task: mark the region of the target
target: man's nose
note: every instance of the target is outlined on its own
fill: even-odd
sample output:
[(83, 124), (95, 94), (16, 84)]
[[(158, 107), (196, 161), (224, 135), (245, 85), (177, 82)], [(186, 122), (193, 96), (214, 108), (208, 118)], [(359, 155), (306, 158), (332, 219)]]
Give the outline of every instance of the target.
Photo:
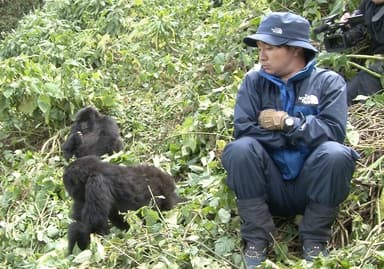
[(266, 59), (266, 56), (264, 52), (262, 51), (264, 50), (259, 50), (259, 60), (262, 61)]

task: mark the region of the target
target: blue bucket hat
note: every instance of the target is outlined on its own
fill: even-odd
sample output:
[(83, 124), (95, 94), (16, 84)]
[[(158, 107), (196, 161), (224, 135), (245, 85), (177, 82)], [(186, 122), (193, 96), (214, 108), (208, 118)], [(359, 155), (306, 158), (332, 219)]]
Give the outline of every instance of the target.
[(299, 47), (315, 52), (319, 51), (314, 46), (310, 44), (309, 33), (310, 35), (310, 23), (304, 18), (295, 14), (287, 12), (273, 12), (263, 18), (256, 33), (245, 37), (243, 41), (249, 46), (257, 47), (256, 41), (261, 41), (271, 45), (279, 46), (280, 45), (285, 45)]

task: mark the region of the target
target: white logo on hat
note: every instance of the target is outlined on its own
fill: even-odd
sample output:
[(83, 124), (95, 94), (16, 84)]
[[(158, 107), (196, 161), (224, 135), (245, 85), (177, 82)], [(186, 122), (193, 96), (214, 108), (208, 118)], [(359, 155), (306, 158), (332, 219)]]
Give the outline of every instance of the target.
[(275, 28), (271, 28), (271, 31), (274, 33), (278, 34), (282, 34), (283, 32), (283, 30), (282, 29), (278, 27), (273, 27)]

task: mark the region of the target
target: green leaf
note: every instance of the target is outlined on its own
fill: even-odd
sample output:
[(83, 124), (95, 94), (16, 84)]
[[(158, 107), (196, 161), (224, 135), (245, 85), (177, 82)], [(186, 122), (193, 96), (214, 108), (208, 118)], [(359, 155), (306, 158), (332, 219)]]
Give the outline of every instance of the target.
[(116, 102), (113, 96), (111, 95), (103, 95), (102, 97), (102, 101), (104, 105), (108, 107), (112, 107), (115, 103)]
[(379, 212), (380, 212), (379, 216), (379, 220), (381, 223), (384, 219), (384, 191), (382, 191), (380, 196), (379, 203)]
[(159, 218), (159, 213), (157, 211), (153, 210), (148, 207), (143, 207), (141, 211), (142, 211), (143, 216), (145, 220), (146, 225), (150, 226), (156, 224), (158, 222)]
[(379, 251), (375, 251), (375, 256), (378, 258), (382, 261), (384, 261), (384, 250), (377, 250)]
[(231, 217), (231, 215), (229, 211), (225, 209), (221, 208), (220, 208), (218, 212), (218, 215), (222, 223), (228, 223), (230, 221)]
[(19, 105), (18, 108), (19, 111), (28, 114), (32, 114), (36, 107), (36, 102), (34, 97), (32, 96), (27, 96), (29, 97), (25, 97)]
[(359, 144), (360, 136), (359, 132), (355, 130), (351, 130), (353, 131), (348, 131), (347, 134), (347, 138), (349, 142), (352, 146), (357, 146)]
[(235, 242), (233, 238), (225, 237), (220, 237), (215, 243), (215, 253), (217, 253), (219, 255), (223, 255), (230, 254), (235, 247)]
[(45, 114), (48, 114), (51, 108), (51, 98), (47, 95), (40, 95), (37, 102), (38, 104), (39, 109)]
[(194, 118), (192, 117), (186, 117), (184, 120), (183, 124), (182, 125), (182, 132), (187, 132), (193, 130), (194, 122)]
[(6, 97), (5, 97), (2, 95), (0, 95), (0, 111), (4, 111), (2, 110), (8, 109), (8, 103)]
[(360, 139), (360, 135), (359, 133), (355, 128), (350, 122), (347, 122), (347, 131), (346, 136), (349, 142), (352, 146), (357, 146), (359, 143)]
[(77, 255), (73, 261), (74, 263), (78, 264), (82, 264), (90, 260), (92, 256), (92, 254), (91, 250), (87, 249), (88, 250), (85, 250), (81, 252)]
[(48, 82), (44, 84), (44, 93), (52, 97), (54, 97), (58, 99), (60, 99), (64, 98), (63, 93), (60, 88), (60, 85), (50, 82)]

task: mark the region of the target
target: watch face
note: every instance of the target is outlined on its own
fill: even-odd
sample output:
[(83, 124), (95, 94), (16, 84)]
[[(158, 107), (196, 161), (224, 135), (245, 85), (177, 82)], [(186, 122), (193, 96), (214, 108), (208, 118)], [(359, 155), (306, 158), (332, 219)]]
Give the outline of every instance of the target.
[(286, 118), (285, 122), (286, 126), (290, 127), (293, 126), (294, 122), (294, 121), (291, 117), (287, 117), (289, 118)]

